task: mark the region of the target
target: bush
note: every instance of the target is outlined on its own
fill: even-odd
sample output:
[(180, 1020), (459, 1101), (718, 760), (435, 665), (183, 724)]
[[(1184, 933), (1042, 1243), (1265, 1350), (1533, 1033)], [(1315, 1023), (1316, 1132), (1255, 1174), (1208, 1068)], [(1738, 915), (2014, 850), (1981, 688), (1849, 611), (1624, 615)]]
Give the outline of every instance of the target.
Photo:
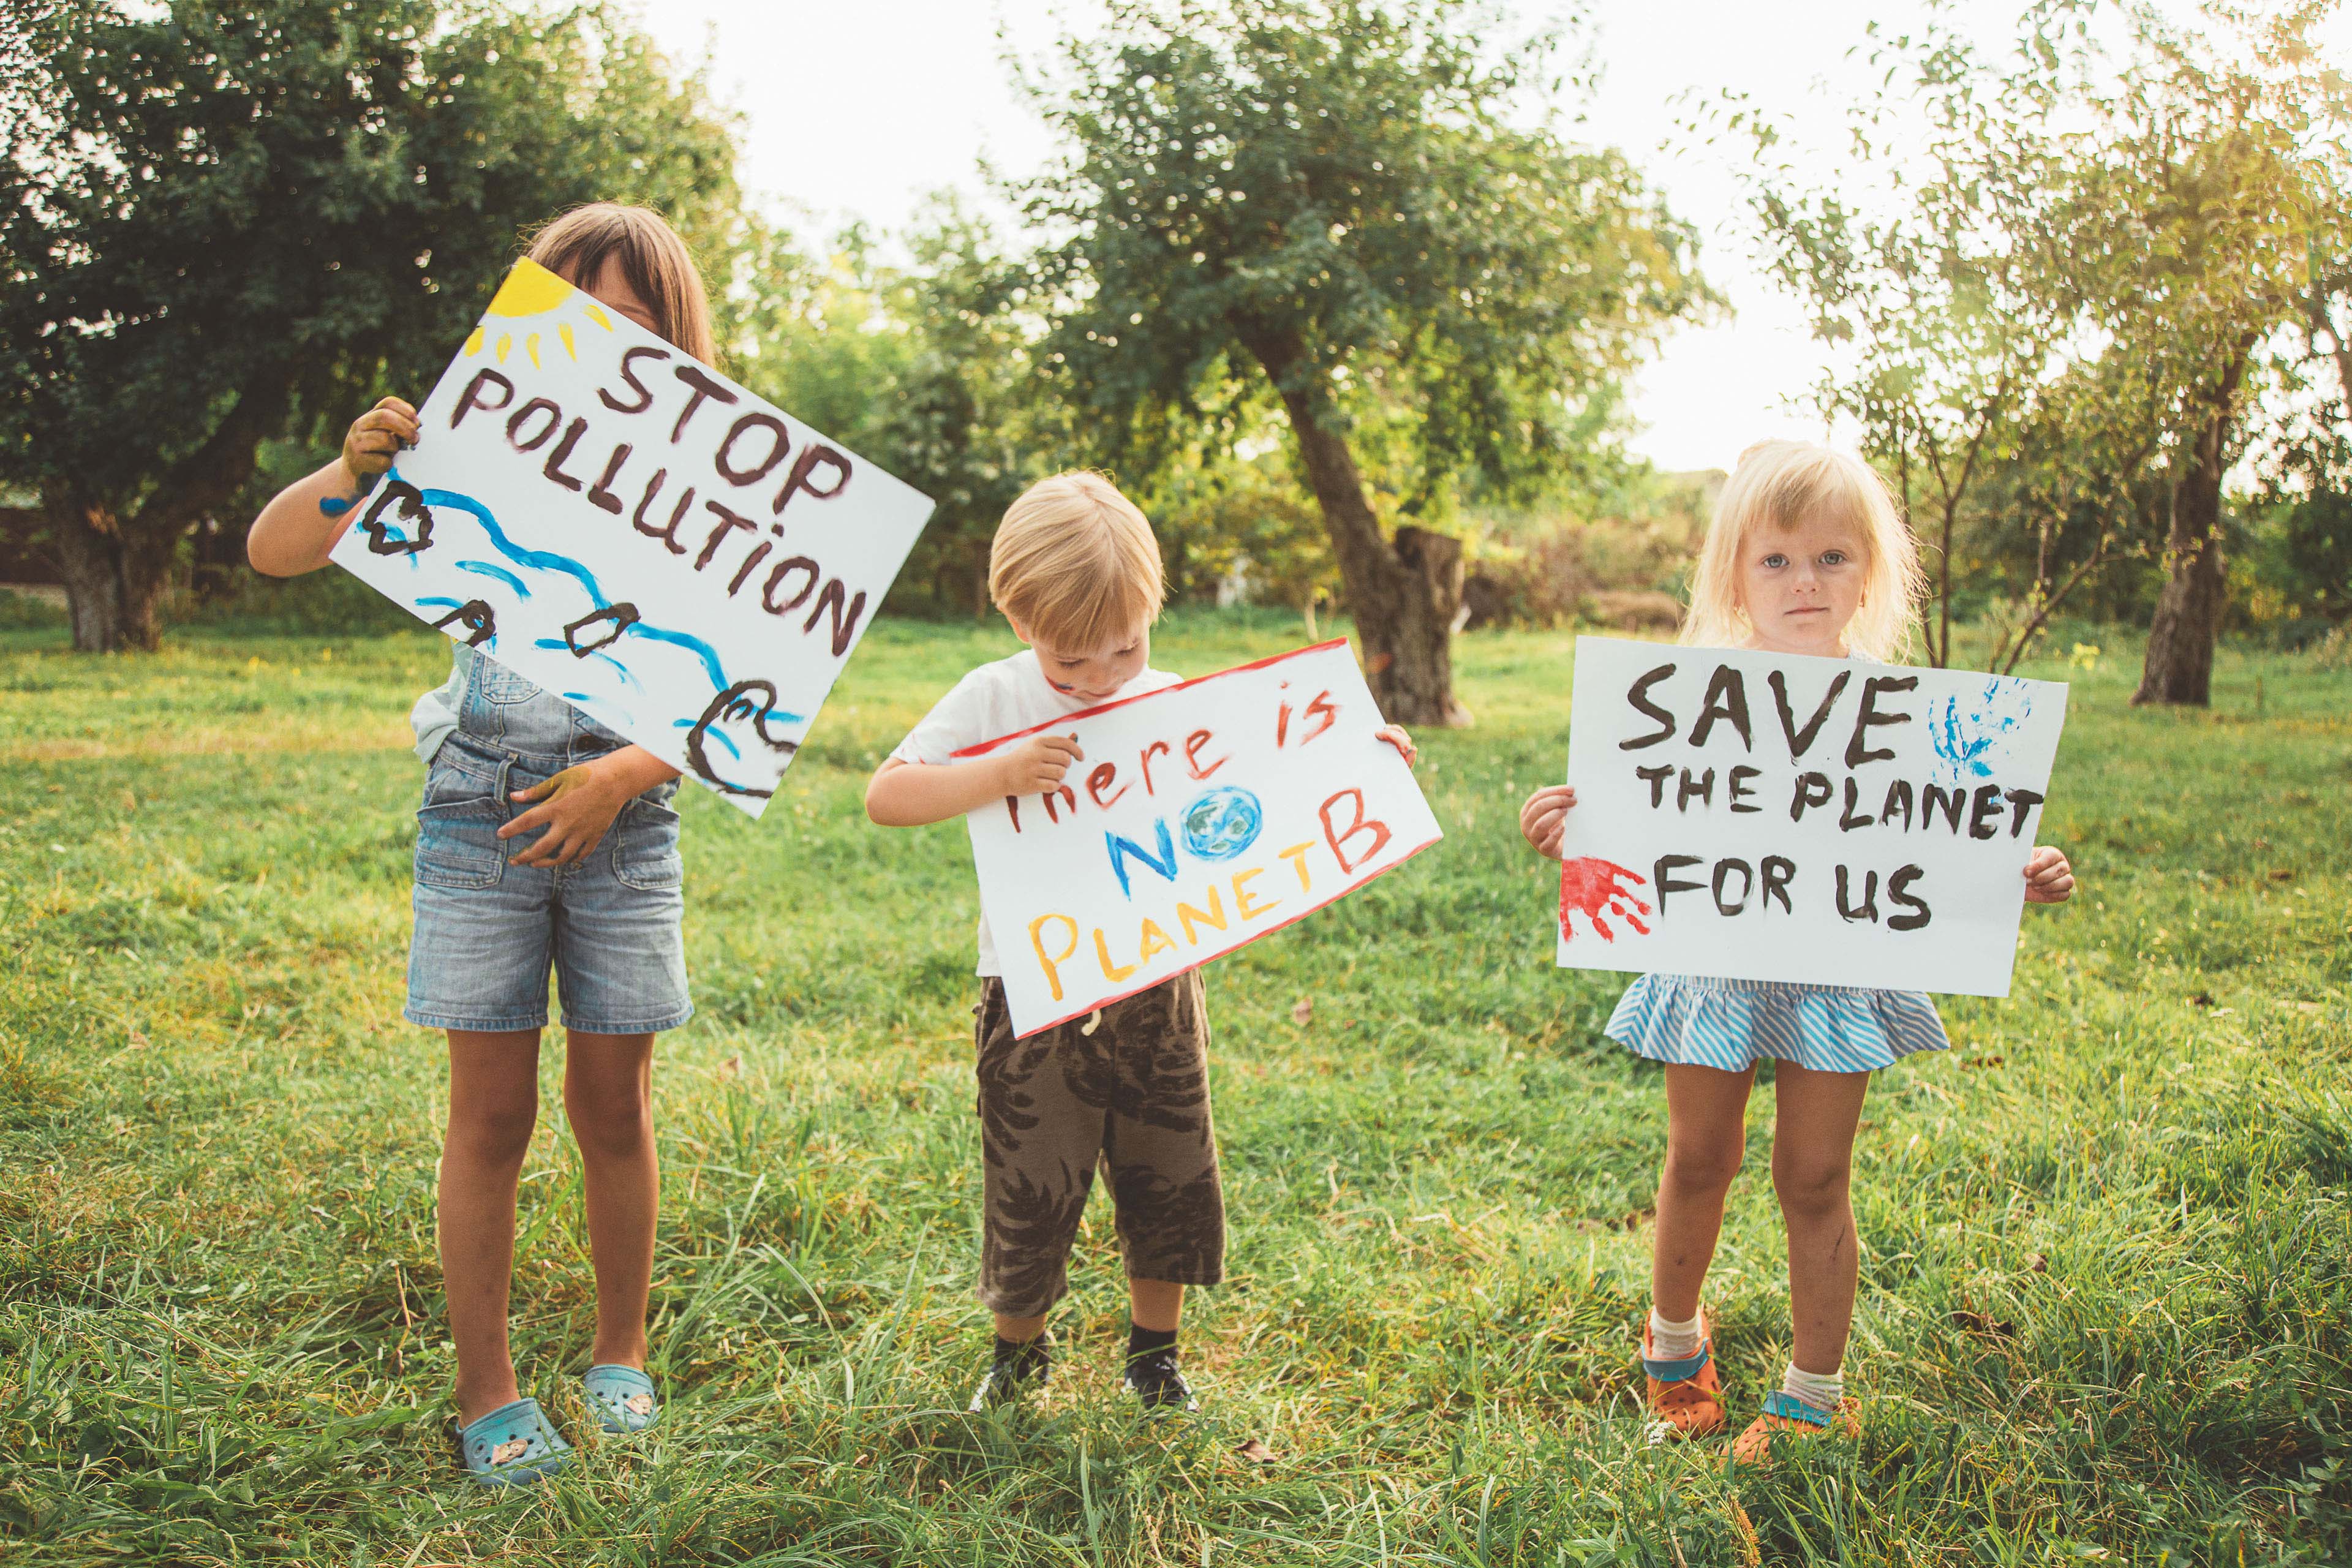
[(361, 635), (408, 628), (420, 625), (415, 616), (341, 568), (330, 567), (295, 578), (278, 580), (242, 567), (212, 592), (199, 597), (183, 589), (166, 606), (167, 625), (216, 625), (228, 622), (289, 635)]
[(1633, 630), (1669, 630), (1679, 621), (1684, 579), (1703, 536), (1714, 498), (1725, 477), (1719, 470), (1685, 474), (1634, 473), (1605, 496), (1518, 512), (1490, 510), (1473, 513), (1469, 574), (1465, 587), (1469, 629), (1503, 625), (1552, 626), (1583, 620)]
[(66, 610), (42, 597), (0, 589), (0, 630), (39, 630), (63, 626), (68, 622)]

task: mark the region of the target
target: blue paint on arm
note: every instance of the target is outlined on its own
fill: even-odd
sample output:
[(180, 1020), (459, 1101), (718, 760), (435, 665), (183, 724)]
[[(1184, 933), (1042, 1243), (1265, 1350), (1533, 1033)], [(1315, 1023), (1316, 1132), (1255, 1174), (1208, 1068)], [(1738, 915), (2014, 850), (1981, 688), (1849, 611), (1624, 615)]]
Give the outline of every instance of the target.
[(319, 504), (319, 510), (324, 515), (331, 518), (339, 517), (351, 510), (354, 502), (339, 497), (329, 497), (321, 500)]

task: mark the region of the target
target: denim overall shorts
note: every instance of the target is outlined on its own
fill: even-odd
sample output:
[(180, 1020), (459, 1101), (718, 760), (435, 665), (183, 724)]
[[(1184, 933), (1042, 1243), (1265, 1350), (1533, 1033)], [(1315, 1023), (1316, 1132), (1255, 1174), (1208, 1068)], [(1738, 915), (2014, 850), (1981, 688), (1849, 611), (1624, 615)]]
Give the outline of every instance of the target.
[(682, 873), (673, 780), (631, 799), (593, 849), (566, 868), (526, 867), (509, 863), (533, 836), (499, 840), (496, 830), (531, 807), (510, 795), (627, 744), (571, 705), (496, 662), (460, 646), (452, 680), (435, 698), (457, 721), (428, 760), (415, 854), (414, 930), (404, 1018), (422, 1026), (485, 1031), (538, 1030), (547, 1024), (550, 967), (555, 973), (564, 1027), (594, 1034), (642, 1034), (676, 1027), (692, 1016), (682, 945)]

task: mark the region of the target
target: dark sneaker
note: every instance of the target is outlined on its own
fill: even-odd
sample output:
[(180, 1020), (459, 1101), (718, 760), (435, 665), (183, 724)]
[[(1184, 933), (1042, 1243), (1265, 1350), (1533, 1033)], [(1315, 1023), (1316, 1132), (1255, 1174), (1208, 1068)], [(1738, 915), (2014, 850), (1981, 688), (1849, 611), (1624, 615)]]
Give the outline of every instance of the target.
[(968, 1413), (978, 1415), (1044, 1392), (1050, 1380), (1051, 1361), (1041, 1357), (993, 1361), (968, 1403)]
[(1192, 1413), (1199, 1409), (1197, 1398), (1181, 1374), (1174, 1350), (1161, 1350), (1129, 1359), (1125, 1380), (1126, 1389), (1136, 1396), (1146, 1414)]

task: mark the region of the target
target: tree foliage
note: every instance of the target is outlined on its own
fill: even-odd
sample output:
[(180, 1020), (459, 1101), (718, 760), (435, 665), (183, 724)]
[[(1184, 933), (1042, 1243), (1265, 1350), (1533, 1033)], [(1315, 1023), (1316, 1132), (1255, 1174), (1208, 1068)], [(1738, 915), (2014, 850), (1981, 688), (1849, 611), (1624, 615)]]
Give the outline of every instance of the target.
[[(1568, 146), (1548, 124), (1523, 124), (1554, 39), (1497, 49), (1499, 13), (1476, 0), (1113, 0), (1101, 35), (1064, 43), (1057, 77), (1034, 86), (1042, 110), (1070, 145), (1065, 163), (1026, 190), (1031, 218), (1057, 237), (1034, 262), (1050, 323), (1043, 351), (1077, 405), (1119, 453), (1150, 464), (1271, 389), (1285, 414), (1301, 468), (1322, 512), (1384, 711), (1412, 722), (1457, 722), (1447, 641), (1461, 587), (1459, 545), (1430, 529), (1465, 473), (1508, 490), (1564, 461), (1581, 410), (1606, 396), (1663, 326), (1700, 302), (1692, 237), (1617, 152)], [(1363, 451), (1385, 429), (1393, 531), (1367, 492)]]
[(390, 386), (422, 392), (518, 249), (518, 229), (593, 198), (645, 201), (708, 248), (729, 230), (736, 208), (731, 128), (621, 14), (596, 4), (533, 15), (445, 0), (259, 0), (233, 13), (182, 2), (153, 12), (94, 2), (60, 12), (36, 90), (41, 121), (10, 147), (0, 209), (0, 483), (34, 491), (39, 506), (15, 523), (58, 562), (72, 601), (77, 647), (152, 646), (165, 574), (191, 529), (236, 494), (265, 437), (331, 428)]
[[(1939, 553), (1937, 660), (1948, 658), (1958, 531), (1981, 525), (2032, 542), (2032, 567), (2011, 561), (2023, 611), (2000, 654), (2011, 666), (2049, 616), (2103, 567), (2135, 554), (2158, 563), (2168, 580), (2157, 605), (2141, 700), (2203, 702), (2222, 608), (2221, 492), (2224, 477), (2248, 449), (2319, 451), (2337, 444), (2305, 438), (2316, 372), (2335, 382), (2320, 406), (2336, 412), (2352, 390), (2352, 354), (2337, 355), (2352, 293), (2340, 199), (2347, 99), (2342, 80), (2318, 65), (2311, 31), (2327, 5), (2304, 3), (2270, 16), (2210, 5), (2203, 29), (2179, 28), (2153, 9), (2105, 0), (2042, 0), (2025, 13), (2013, 55), (1990, 58), (1938, 6), (1916, 34), (1874, 37), (1870, 57), (1887, 87), (1855, 110), (1850, 130), (1860, 171), (1801, 184), (1768, 162), (1752, 179), (1771, 266), (1811, 307), (1817, 336), (1843, 347), (1843, 363), (1818, 390), (1824, 409), (1854, 416)], [(1738, 112), (1732, 117), (1769, 150), (1778, 128)]]

